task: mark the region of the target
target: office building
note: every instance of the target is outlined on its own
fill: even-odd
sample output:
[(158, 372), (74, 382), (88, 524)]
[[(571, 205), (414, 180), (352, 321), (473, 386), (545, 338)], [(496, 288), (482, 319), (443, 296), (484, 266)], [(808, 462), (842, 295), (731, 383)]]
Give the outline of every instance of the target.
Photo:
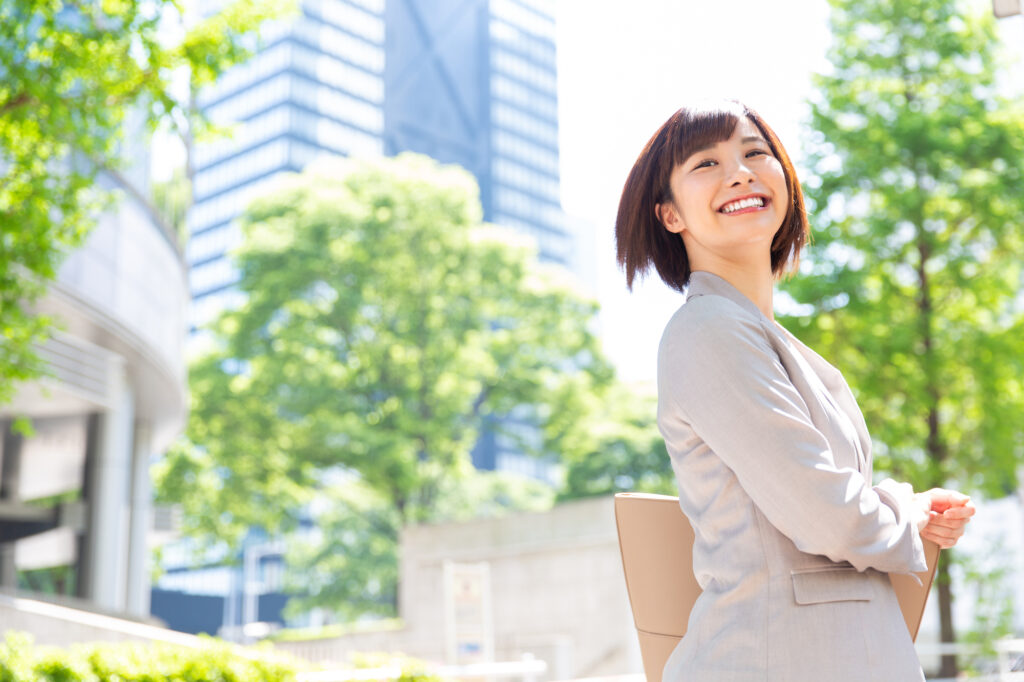
[(234, 288), (238, 275), (227, 254), (241, 239), (235, 220), (252, 198), (266, 192), (279, 172), (300, 171), (313, 159), (324, 154), (367, 156), (413, 151), (468, 168), (478, 179), (486, 220), (525, 232), (536, 239), (542, 260), (569, 265), (572, 248), (559, 200), (559, 172), (553, 3), (534, 0), (434, 0), (428, 3), (396, 0), (302, 0), (300, 17), (272, 25), (264, 34), (262, 48), (249, 62), (230, 71), (202, 96), (199, 104), (216, 122), (234, 128), (232, 137), (198, 147), (195, 157), (194, 205), (189, 218), (190, 238), (187, 252), (193, 301), (192, 328), (201, 327), (239, 300)]
[[(37, 348), (46, 370), (39, 379), (21, 384), (11, 403), (0, 407), (0, 588), (45, 595), (71, 606), (144, 619), (150, 615), (150, 540), (153, 526), (149, 469), (151, 458), (163, 452), (184, 425), (187, 398), (183, 354), (187, 290), (185, 262), (175, 236), (134, 192), (124, 192), (116, 209), (103, 213), (82, 246), (70, 253), (34, 309), (54, 319), (54, 333)], [(141, 147), (124, 154), (137, 164), (127, 172), (138, 184), (134, 189), (145, 196), (148, 157)], [(121, 178), (103, 173), (97, 182), (106, 189), (124, 189)], [(29, 417), (34, 432), (27, 436), (12, 426), (18, 417)]]

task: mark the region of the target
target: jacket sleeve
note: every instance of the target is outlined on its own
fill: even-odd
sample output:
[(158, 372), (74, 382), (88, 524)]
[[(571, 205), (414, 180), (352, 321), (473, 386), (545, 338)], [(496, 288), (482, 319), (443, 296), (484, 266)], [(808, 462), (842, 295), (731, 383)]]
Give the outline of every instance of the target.
[(659, 397), (675, 418), (682, 419), (734, 473), (740, 485), (773, 526), (792, 540), (802, 552), (823, 555), (835, 561), (848, 561), (861, 572), (869, 567), (888, 572), (920, 571), (926, 568), (923, 546), (911, 509), (885, 488), (877, 492), (856, 469), (838, 467), (826, 438), (813, 424), (807, 406), (790, 379), (759, 320), (747, 314), (701, 314), (710, 308), (702, 297), (686, 304), (695, 307), (684, 324), (674, 320), (664, 338), (659, 356)]

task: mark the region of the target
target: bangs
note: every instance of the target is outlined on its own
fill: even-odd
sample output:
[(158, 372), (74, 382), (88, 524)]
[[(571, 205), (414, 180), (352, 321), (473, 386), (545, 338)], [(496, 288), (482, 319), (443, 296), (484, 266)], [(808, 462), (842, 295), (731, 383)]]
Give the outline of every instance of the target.
[(728, 101), (710, 103), (704, 106), (681, 108), (671, 121), (667, 142), (667, 157), (671, 159), (671, 164), (662, 165), (662, 176), (657, 183), (663, 190), (663, 194), (658, 201), (666, 201), (670, 199), (669, 183), (671, 172), (674, 167), (683, 163), (694, 153), (711, 147), (718, 143), (729, 139), (733, 134), (741, 118), (746, 116), (745, 108), (739, 103)]
[(683, 163), (694, 153), (711, 147), (720, 142), (727, 140), (732, 136), (743, 113), (739, 108), (732, 110), (719, 107), (694, 110), (688, 109), (679, 113), (678, 126), (674, 131), (670, 143), (673, 166)]

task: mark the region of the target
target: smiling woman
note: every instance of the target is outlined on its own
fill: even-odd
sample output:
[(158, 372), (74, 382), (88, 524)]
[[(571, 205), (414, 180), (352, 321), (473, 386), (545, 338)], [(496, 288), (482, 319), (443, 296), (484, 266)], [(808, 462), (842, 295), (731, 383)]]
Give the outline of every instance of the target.
[(680, 505), (694, 529), (693, 571), (703, 591), (692, 609), (685, 635), (665, 665), (664, 682), (699, 680), (706, 682), (924, 680), (888, 575), (924, 570), (923, 537), (947, 548), (955, 544), (974, 509), (966, 495), (937, 489), (915, 495), (909, 485), (888, 479), (872, 486), (871, 438), (853, 395), (840, 372), (773, 320), (773, 281), (795, 267), (809, 232), (800, 187), (786, 152), (774, 132), (754, 111), (734, 101), (678, 110), (649, 140), (625, 183), (616, 224), (618, 258), (629, 284), (653, 265), (669, 287), (686, 293), (686, 300), (666, 326), (658, 354), (658, 421), (677, 481)]
[[(727, 246), (722, 241), (735, 238), (746, 244), (767, 238), (772, 272), (779, 274), (795, 267), (808, 232), (801, 191), (792, 163), (773, 130), (755, 113), (733, 102), (705, 109), (691, 108), (680, 109), (658, 130), (644, 148), (625, 184), (616, 222), (619, 264), (625, 269), (629, 286), (652, 265), (670, 287), (683, 292), (692, 270), (699, 269), (694, 262)], [(755, 213), (759, 229), (752, 232), (746, 222), (728, 226), (724, 234), (710, 228), (710, 219), (735, 212), (744, 215), (738, 206), (726, 204), (754, 196), (762, 200), (761, 208), (747, 207), (746, 213)]]

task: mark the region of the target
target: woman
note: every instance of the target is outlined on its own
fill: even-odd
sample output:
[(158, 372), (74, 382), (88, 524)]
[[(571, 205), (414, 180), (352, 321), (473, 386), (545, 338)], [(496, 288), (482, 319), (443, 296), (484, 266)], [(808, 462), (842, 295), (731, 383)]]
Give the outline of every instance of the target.
[(809, 231), (801, 191), (790, 160), (774, 132), (755, 112), (737, 102), (680, 109), (657, 131), (641, 153), (625, 184), (616, 223), (618, 258), (630, 285), (652, 265), (668, 285), (687, 294), (686, 302), (669, 321), (660, 344), (658, 363), (658, 421), (676, 474), (681, 507), (695, 528), (694, 573), (703, 590), (690, 616), (687, 633), (665, 665), (664, 682), (826, 682), (902, 682), (924, 679), (887, 574), (925, 570), (922, 536), (948, 548), (955, 544), (974, 509), (966, 495), (939, 489), (915, 495), (909, 485), (888, 480), (872, 487), (870, 438), (856, 401), (841, 374), (773, 320), (773, 280), (795, 267)]

